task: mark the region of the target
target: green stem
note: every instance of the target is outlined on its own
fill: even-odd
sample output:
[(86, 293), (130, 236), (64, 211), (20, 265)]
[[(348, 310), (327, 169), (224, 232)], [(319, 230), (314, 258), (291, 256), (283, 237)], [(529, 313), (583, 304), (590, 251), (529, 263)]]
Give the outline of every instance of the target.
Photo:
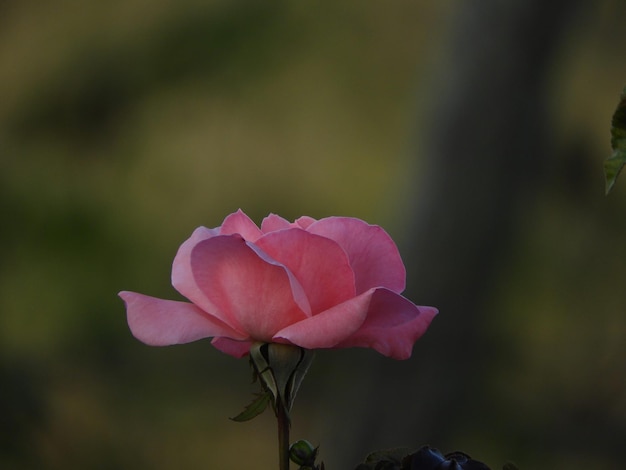
[(289, 470), (289, 431), (290, 423), (288, 414), (280, 398), (277, 399), (277, 401), (278, 440), (279, 452), (279, 470)]

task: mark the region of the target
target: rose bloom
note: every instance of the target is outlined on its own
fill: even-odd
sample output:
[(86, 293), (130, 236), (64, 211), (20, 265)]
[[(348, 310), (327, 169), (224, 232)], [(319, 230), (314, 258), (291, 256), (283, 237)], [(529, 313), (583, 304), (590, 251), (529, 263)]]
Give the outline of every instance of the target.
[(209, 337), (216, 348), (235, 357), (245, 356), (253, 342), (292, 344), (307, 349), (361, 347), (372, 348), (384, 355), (397, 359), (409, 359), (415, 341), (424, 333), (438, 310), (432, 307), (417, 306), (399, 294), (405, 289), (405, 269), (395, 243), (383, 229), (355, 218), (331, 217), (316, 220), (310, 217), (301, 217), (292, 223), (274, 214), (265, 217), (260, 228), (240, 209), (224, 219), (222, 226), (212, 229), (200, 227), (181, 245), (173, 262), (172, 284), (189, 302), (165, 300), (127, 291), (118, 294), (125, 301), (129, 327), (136, 338), (149, 345), (160, 346), (186, 343)]

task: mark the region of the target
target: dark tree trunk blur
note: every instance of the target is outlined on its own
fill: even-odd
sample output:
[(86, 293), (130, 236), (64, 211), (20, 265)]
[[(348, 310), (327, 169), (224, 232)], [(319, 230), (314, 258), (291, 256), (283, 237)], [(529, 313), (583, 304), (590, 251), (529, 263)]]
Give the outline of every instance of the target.
[(420, 169), (415, 188), (413, 212), (405, 216), (414, 221), (409, 238), (403, 246), (408, 272), (407, 296), (421, 304), (437, 306), (441, 311), (428, 334), (415, 346), (413, 359), (402, 363), (372, 355), (366, 367), (346, 372), (360, 389), (335, 398), (337, 430), (324, 435), (322, 454), (329, 455), (329, 468), (350, 469), (369, 451), (392, 446), (417, 446), (426, 442), (450, 452), (459, 443), (449, 442), (458, 430), (487, 425), (489, 405), (483, 396), (484, 380), (497, 352), (484, 330), (484, 302), (502, 256), (511, 246), (514, 225), (519, 214), (520, 200), (532, 196), (550, 152), (548, 104), (550, 80), (560, 40), (581, 1), (502, 0), (459, 1), (450, 44), (426, 110), (428, 127), (420, 130)]

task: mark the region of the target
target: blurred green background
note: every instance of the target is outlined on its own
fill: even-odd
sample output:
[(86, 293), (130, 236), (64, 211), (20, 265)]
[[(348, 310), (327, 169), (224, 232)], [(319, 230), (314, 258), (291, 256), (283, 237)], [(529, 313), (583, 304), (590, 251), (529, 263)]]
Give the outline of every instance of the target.
[[(462, 239), (474, 223), (456, 219), (435, 195), (458, 164), (439, 159), (423, 145), (435, 132), (471, 162), (462, 130), (486, 118), (482, 106), (471, 109), (474, 118), (445, 129), (446, 118), (430, 119), (450, 100), (441, 77), (457, 79), (455, 91), (463, 91), (464, 77), (454, 60), (452, 36), (463, 27), (468, 6), (459, 1), (270, 2), (207, 0), (114, 0), (106, 2), (0, 0), (0, 203), (2, 210), (0, 280), (0, 467), (10, 469), (147, 468), (152, 469), (275, 468), (275, 423), (270, 413), (244, 425), (230, 421), (252, 397), (248, 363), (219, 353), (206, 341), (170, 348), (148, 348), (130, 336), (118, 290), (131, 290), (165, 298), (178, 298), (169, 281), (171, 262), (180, 243), (199, 225), (216, 227), (228, 213), (242, 207), (257, 223), (271, 211), (285, 217), (347, 215), (383, 225), (399, 243), (409, 274), (408, 297), (419, 304), (435, 304), (443, 310), (409, 362), (396, 363), (368, 351), (320, 351), (295, 406), (293, 436), (318, 443), (329, 470), (350, 468), (376, 447), (432, 445), (446, 451), (461, 449), (497, 468), (509, 458), (523, 469), (622, 469), (626, 421), (626, 181), (619, 180), (611, 196), (605, 197), (601, 162), (609, 155), (609, 122), (626, 79), (626, 6), (619, 0), (579, 3), (552, 46), (541, 43), (531, 58), (548, 46), (553, 51), (540, 79), (546, 92), (539, 111), (522, 86), (509, 91), (546, 120), (549, 151), (515, 190), (519, 203), (505, 207), (511, 231), (496, 238), (504, 243), (467, 245), (475, 255), (489, 260), (490, 272), (470, 308), (445, 307), (447, 298), (464, 303), (459, 285), (476, 277), (452, 254), (424, 264), (420, 253), (431, 251), (420, 233), (442, 233)], [(480, 40), (496, 45), (511, 28), (497, 17), (517, 18), (503, 7), (491, 20), (507, 27), (484, 30)], [(451, 223), (429, 227), (421, 222), (419, 204)], [(497, 152), (505, 163), (512, 149), (528, 140), (523, 129)], [(504, 121), (521, 113), (518, 107), (506, 101), (497, 103)], [(519, 36), (533, 43), (539, 23), (520, 25)], [(472, 320), (464, 344), (455, 326)], [(504, 191), (511, 176), (504, 166), (497, 177)], [(484, 207), (507, 198), (494, 189)], [(431, 297), (428, 282), (450, 288)], [(428, 166), (442, 165), (438, 179), (429, 179)], [(475, 71), (487, 84), (493, 77), (488, 68)], [(520, 58), (511, 52), (501, 65), (505, 69)], [(482, 347), (479, 359), (468, 353), (478, 341)], [(469, 44), (464, 55), (471, 64), (475, 52)]]

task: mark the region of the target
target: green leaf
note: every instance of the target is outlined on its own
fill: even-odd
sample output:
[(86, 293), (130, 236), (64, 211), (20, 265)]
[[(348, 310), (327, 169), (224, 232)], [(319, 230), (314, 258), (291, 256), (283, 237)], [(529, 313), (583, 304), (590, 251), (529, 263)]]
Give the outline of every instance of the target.
[(611, 145), (613, 152), (609, 158), (605, 161), (604, 165), (606, 185), (605, 191), (607, 195), (612, 189), (619, 174), (626, 163), (626, 86), (621, 95), (620, 100), (612, 118), (611, 137)]
[(261, 414), (267, 407), (272, 397), (270, 391), (264, 392), (266, 393), (258, 394), (256, 399), (251, 403), (239, 414), (231, 419), (237, 422), (242, 422), (250, 420)]
[(365, 461), (357, 466), (354, 470), (401, 470), (403, 467), (403, 459), (410, 454), (410, 450), (405, 448), (393, 448), (395, 449), (390, 449), (373, 452), (368, 455)]
[(383, 461), (388, 461), (400, 463), (404, 458), (411, 453), (409, 449), (400, 447), (401, 448), (395, 448), (377, 451), (370, 453), (367, 457), (365, 463), (377, 463)]

